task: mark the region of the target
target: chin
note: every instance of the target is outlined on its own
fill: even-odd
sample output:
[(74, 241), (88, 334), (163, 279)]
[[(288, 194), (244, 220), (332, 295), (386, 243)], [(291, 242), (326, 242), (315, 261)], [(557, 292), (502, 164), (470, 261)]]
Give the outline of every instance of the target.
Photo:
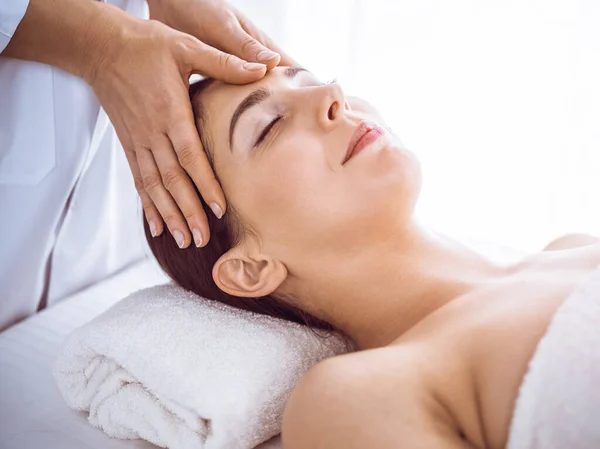
[(370, 175), (369, 185), (373, 186), (369, 196), (372, 203), (372, 208), (376, 214), (384, 215), (389, 213), (395, 218), (400, 214), (404, 216), (412, 215), (420, 194), (422, 185), (422, 169), (421, 164), (416, 155), (401, 145), (390, 145), (381, 149)]
[(420, 186), (422, 181), (421, 164), (415, 154), (406, 148), (400, 145), (388, 144), (373, 155), (373, 162), (369, 168), (368, 172), (368, 176), (372, 176), (376, 183), (380, 181), (385, 184), (391, 184), (408, 188), (412, 185), (412, 189), (420, 190)]

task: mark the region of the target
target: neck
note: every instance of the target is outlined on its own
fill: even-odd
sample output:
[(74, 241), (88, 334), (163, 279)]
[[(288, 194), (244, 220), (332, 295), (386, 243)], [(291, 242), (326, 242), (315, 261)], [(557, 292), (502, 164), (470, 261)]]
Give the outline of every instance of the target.
[(392, 342), (425, 318), (445, 305), (490, 281), (506, 275), (506, 268), (496, 264), (461, 243), (430, 231), (414, 222), (407, 228), (376, 244), (363, 245), (368, 249), (358, 256), (345, 258), (350, 261), (341, 265), (329, 264), (335, 268), (312, 273), (310, 282), (301, 282), (302, 288), (295, 289), (299, 298), (311, 298), (312, 313), (334, 325), (352, 339), (361, 350), (384, 346)]

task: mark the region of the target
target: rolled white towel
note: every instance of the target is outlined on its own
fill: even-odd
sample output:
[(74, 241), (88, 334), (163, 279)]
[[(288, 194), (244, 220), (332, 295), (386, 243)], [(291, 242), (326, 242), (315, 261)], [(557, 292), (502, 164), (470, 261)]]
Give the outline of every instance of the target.
[(112, 437), (128, 439), (142, 438), (160, 446), (175, 449), (250, 449), (279, 433), (283, 409), (291, 391), (305, 372), (321, 360), (353, 350), (352, 344), (335, 334), (325, 339), (318, 338), (305, 326), (233, 308), (217, 302), (204, 299), (173, 284), (166, 284), (134, 293), (70, 335), (61, 354), (54, 367), (54, 377), (67, 404), (76, 410), (89, 411), (89, 422)]

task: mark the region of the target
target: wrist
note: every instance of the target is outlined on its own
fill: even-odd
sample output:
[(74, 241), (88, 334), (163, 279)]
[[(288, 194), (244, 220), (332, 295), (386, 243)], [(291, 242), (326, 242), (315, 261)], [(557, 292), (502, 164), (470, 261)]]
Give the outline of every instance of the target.
[(137, 20), (123, 11), (107, 3), (89, 2), (91, 15), (80, 21), (81, 27), (80, 35), (83, 36), (78, 45), (75, 70), (74, 74), (84, 79), (89, 85), (93, 85), (99, 73), (107, 69), (110, 63), (115, 57), (118, 51), (124, 44), (128, 22)]

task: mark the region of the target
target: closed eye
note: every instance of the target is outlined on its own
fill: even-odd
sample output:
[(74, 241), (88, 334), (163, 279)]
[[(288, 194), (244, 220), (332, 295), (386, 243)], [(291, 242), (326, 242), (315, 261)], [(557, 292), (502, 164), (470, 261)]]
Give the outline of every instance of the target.
[[(273, 128), (283, 117), (284, 116), (279, 115), (276, 117), (266, 126), (258, 137), (256, 141), (253, 146), (253, 148), (255, 148), (261, 144), (269, 134), (270, 132)], [(337, 83), (337, 78), (335, 78), (326, 83), (327, 84), (333, 84)]]
[(284, 116), (279, 115), (273, 119), (263, 130), (259, 136), (254, 144), (254, 148), (261, 144), (261, 143), (268, 135), (273, 128), (283, 117)]

